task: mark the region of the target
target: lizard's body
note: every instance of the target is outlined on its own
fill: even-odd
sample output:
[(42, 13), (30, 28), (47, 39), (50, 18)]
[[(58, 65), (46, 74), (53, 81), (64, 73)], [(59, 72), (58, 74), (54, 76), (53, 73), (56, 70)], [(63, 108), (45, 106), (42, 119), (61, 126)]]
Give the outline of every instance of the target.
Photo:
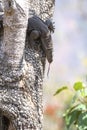
[[(30, 43), (28, 43), (32, 45), (31, 46), (39, 41), (42, 47), (42, 48), (44, 51), (46, 55), (48, 62), (51, 63), (53, 58), (52, 54), (53, 50), (53, 44), (50, 30), (49, 29), (45, 22), (38, 17), (36, 16), (34, 16), (30, 18), (29, 17), (28, 21), (27, 36), (29, 40)], [(35, 33), (33, 32), (38, 31)]]

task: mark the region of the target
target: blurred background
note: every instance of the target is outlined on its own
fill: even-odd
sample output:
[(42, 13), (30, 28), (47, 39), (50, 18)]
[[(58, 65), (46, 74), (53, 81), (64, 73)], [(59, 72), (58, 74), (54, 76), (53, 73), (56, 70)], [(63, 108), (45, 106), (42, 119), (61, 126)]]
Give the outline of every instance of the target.
[[(44, 100), (43, 98), (44, 106), (44, 130), (66, 130), (64, 121), (62, 117), (64, 110), (67, 108), (73, 93), (72, 88), (74, 82), (78, 81), (82, 81), (86, 82), (87, 72), (87, 0), (56, 0), (54, 16), (53, 21), (55, 21), (55, 33), (53, 34), (54, 48), (54, 60), (52, 64), (51, 65), (49, 76), (47, 77), (48, 64), (47, 62), (45, 75), (44, 82)], [(53, 96), (53, 95), (58, 88), (66, 85), (71, 87), (71, 92), (69, 91), (68, 90), (62, 93), (57, 96)]]

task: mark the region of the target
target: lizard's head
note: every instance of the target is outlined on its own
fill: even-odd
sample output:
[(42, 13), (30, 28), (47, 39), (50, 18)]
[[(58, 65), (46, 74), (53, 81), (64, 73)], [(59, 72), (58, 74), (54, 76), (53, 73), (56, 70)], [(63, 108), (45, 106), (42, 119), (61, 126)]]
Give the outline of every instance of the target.
[(52, 20), (48, 19), (45, 21), (45, 24), (49, 27), (47, 28), (51, 31), (50, 32), (54, 33), (55, 29), (54, 21), (53, 23)]

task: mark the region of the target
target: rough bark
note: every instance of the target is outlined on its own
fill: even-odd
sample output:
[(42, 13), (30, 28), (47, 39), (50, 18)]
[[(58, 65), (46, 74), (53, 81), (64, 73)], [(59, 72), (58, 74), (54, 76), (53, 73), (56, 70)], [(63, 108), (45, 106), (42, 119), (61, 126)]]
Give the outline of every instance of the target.
[[(43, 88), (42, 90), (43, 76), (43, 65), (41, 61), (42, 57), (42, 49), (40, 48), (39, 52), (34, 49), (29, 48), (25, 42), (26, 40), (26, 32), (28, 19), (29, 3), (30, 7), (34, 6), (34, 4), (30, 5), (34, 2), (33, 1), (23, 0), (16, 0), (18, 1), (12, 0), (3, 0), (4, 9), (3, 26), (2, 30), (0, 30), (0, 119), (4, 117), (6, 122), (10, 123), (9, 128), (9, 130), (41, 130), (42, 128), (42, 120), (43, 116), (42, 105), (42, 94)], [(40, 3), (36, 2), (38, 5), (39, 12), (41, 12), (41, 8), (40, 4), (41, 2), (39, 1)], [(45, 64), (45, 60), (44, 58), (44, 62)], [(40, 15), (40, 14), (41, 13), (37, 14)], [(1, 129), (4, 130), (4, 129), (5, 128)]]
[(42, 19), (45, 20), (49, 18), (52, 18), (53, 16), (55, 1), (56, 0), (40, 0), (34, 1), (36, 0), (30, 0), (30, 3), (29, 14), (32, 15), (36, 14), (38, 16)]

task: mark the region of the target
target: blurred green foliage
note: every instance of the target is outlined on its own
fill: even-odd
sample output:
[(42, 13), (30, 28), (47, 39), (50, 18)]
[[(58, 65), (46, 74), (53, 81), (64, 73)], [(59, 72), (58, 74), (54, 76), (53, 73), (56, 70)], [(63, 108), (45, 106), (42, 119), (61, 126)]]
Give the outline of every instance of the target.
[[(74, 82), (73, 89), (75, 92), (75, 93), (72, 98), (72, 100), (69, 106), (65, 112), (63, 116), (65, 120), (66, 124), (68, 130), (71, 130), (74, 125), (76, 129), (77, 130), (87, 130), (87, 87), (84, 83), (83, 85), (83, 82), (76, 82), (75, 84)], [(69, 87), (65, 86), (67, 87), (62, 86), (64, 87), (59, 88), (54, 95), (57, 95), (61, 92), (67, 88)]]

